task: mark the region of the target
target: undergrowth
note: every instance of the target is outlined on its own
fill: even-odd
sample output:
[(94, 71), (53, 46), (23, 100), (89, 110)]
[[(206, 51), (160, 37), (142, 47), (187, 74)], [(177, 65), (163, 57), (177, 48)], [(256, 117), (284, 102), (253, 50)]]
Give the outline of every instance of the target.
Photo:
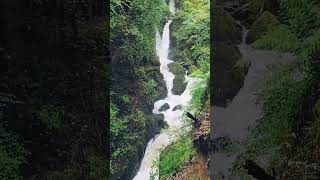
[(259, 39), (252, 44), (254, 48), (273, 50), (280, 52), (292, 52), (292, 53), (297, 51), (300, 45), (300, 41), (299, 40), (294, 33), (291, 32), (288, 26), (284, 25), (279, 25), (269, 31), (260, 39)]
[(193, 146), (191, 137), (187, 135), (180, 137), (178, 141), (175, 143), (169, 146), (162, 151), (160, 155), (160, 160), (156, 162), (156, 166), (158, 167), (159, 171), (159, 175), (160, 179), (165, 179), (173, 175), (184, 167), (184, 166), (189, 160), (193, 153), (193, 151), (192, 146)]

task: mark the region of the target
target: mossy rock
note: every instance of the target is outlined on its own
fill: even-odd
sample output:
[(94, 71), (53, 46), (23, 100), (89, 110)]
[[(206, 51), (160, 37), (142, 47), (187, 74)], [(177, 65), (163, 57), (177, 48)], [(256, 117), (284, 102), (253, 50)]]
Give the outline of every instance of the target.
[(216, 8), (214, 19), (213, 27), (212, 27), (214, 30), (214, 39), (217, 43), (217, 41), (222, 42), (228, 42), (236, 44), (239, 44), (241, 41), (242, 33), (242, 29), (241, 27), (233, 17), (226, 11), (220, 8)]
[(264, 11), (268, 11), (272, 13), (273, 14), (277, 14), (279, 11), (279, 2), (276, 0), (240, 0), (239, 4), (240, 6), (233, 11), (232, 14), (236, 19), (241, 21), (244, 26), (249, 27)]
[(145, 132), (146, 142), (148, 141), (155, 136), (155, 135), (160, 133), (161, 129), (165, 127), (166, 125), (165, 121), (163, 121), (164, 117), (164, 115), (162, 114), (148, 114), (150, 115), (146, 115), (146, 130)]
[(159, 110), (161, 113), (161, 111), (165, 111), (169, 109), (170, 107), (168, 103), (166, 103), (162, 105)]
[(259, 39), (264, 35), (271, 29), (275, 27), (280, 24), (280, 23), (274, 15), (267, 11), (265, 11), (252, 25), (247, 35), (247, 39), (246, 40), (248, 44), (249, 44)]
[(183, 68), (183, 66), (177, 63), (173, 62), (173, 63), (168, 64), (169, 71), (173, 73), (175, 75), (179, 76), (183, 75), (181, 76), (185, 75), (186, 70)]
[(184, 91), (186, 88), (187, 83), (185, 81), (185, 77), (180, 75), (181, 76), (175, 76), (174, 81), (173, 79), (173, 84), (172, 93), (176, 95), (181, 95)]
[(174, 107), (173, 110), (173, 111), (177, 110), (181, 110), (182, 109), (182, 105), (178, 105)]
[(184, 77), (186, 70), (180, 64), (173, 62), (168, 65), (169, 70), (175, 75), (175, 77), (173, 81), (173, 86), (172, 93), (176, 95), (178, 95), (182, 94), (186, 87), (187, 83), (185, 81), (185, 77)]
[(246, 73), (244, 69), (240, 68), (236, 68), (235, 66), (238, 61), (242, 57), (237, 47), (233, 45), (229, 45), (222, 43), (216, 43), (215, 45), (216, 51), (214, 59), (215, 59), (214, 69), (213, 73), (213, 77), (218, 77), (214, 78), (213, 99), (215, 105), (224, 106), (226, 105), (227, 101), (232, 99), (243, 85), (244, 79)]

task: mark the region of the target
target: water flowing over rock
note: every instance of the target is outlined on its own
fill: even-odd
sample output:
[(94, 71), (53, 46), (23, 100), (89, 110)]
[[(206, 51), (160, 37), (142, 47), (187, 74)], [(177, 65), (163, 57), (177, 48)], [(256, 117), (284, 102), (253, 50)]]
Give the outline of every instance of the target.
[[(149, 180), (152, 173), (156, 172), (155, 166), (153, 168), (153, 163), (159, 158), (160, 152), (160, 148), (166, 147), (176, 139), (174, 135), (169, 132), (172, 131), (176, 131), (181, 128), (183, 124), (182, 119), (183, 110), (188, 104), (192, 97), (191, 94), (192, 90), (196, 84), (201, 79), (184, 76), (187, 84), (185, 90), (179, 95), (174, 95), (172, 91), (174, 84), (175, 75), (170, 71), (168, 65), (174, 61), (168, 59), (169, 46), (170, 44), (169, 27), (172, 21), (171, 19), (165, 24), (163, 32), (162, 37), (157, 30), (156, 37), (156, 51), (159, 58), (160, 64), (160, 70), (166, 83), (167, 90), (168, 92), (166, 97), (154, 103), (153, 113), (158, 114), (163, 114), (164, 118), (163, 120), (167, 123), (168, 127), (159, 134), (153, 138), (149, 141), (144, 154), (139, 170), (137, 174), (132, 180)], [(174, 0), (170, 0), (169, 2), (171, 13), (175, 14)], [(161, 107), (166, 104), (170, 105), (168, 110), (164, 111), (160, 111)], [(173, 111), (173, 107), (179, 106), (183, 107), (179, 110)], [(154, 179), (160, 179), (156, 174)], [(189, 129), (184, 129), (187, 131)]]
[(223, 179), (238, 179), (241, 177), (232, 177), (230, 170), (232, 168), (237, 156), (234, 154), (223, 152), (225, 146), (229, 144), (245, 142), (248, 137), (251, 128), (255, 127), (255, 121), (261, 118), (262, 112), (261, 108), (256, 103), (257, 95), (265, 85), (264, 82), (271, 73), (270, 67), (279, 67), (290, 64), (296, 61), (296, 58), (290, 54), (281, 54), (270, 51), (260, 50), (252, 48), (245, 43), (245, 36), (247, 31), (243, 27), (243, 42), (238, 45), (240, 51), (244, 58), (248, 59), (251, 63), (247, 74), (244, 80), (243, 87), (239, 90), (235, 96), (226, 107), (213, 106), (211, 110), (212, 114), (214, 114), (211, 125), (211, 129), (213, 129), (213, 133), (210, 134), (213, 143), (211, 157), (210, 171), (215, 180), (224, 177)]

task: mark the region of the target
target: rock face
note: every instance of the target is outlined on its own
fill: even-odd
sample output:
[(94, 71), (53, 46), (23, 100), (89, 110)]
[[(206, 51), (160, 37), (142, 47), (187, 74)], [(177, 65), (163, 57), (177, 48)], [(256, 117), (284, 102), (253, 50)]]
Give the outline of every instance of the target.
[(160, 107), (159, 111), (162, 112), (160, 111), (165, 111), (169, 109), (170, 107), (168, 103), (166, 103)]
[(215, 41), (224, 42), (233, 43), (237, 44), (241, 42), (241, 35), (242, 37), (241, 27), (231, 15), (226, 11), (221, 8), (217, 8), (215, 12), (216, 12), (216, 15), (214, 17), (214, 37)]
[(245, 73), (242, 69), (238, 68), (234, 68), (237, 61), (241, 59), (241, 55), (237, 47), (233, 45), (227, 45), (223, 43), (216, 43), (215, 46), (216, 51), (214, 63), (214, 76), (219, 77), (214, 79), (214, 83), (213, 94), (214, 104), (220, 106), (225, 106), (228, 99), (232, 99), (237, 93), (241, 87), (242, 87)]
[(168, 66), (170, 71), (175, 75), (175, 77), (173, 81), (173, 86), (172, 93), (176, 95), (179, 95), (183, 93), (186, 88), (187, 83), (185, 81), (185, 71), (186, 71), (180, 64), (176, 63), (170, 63)]
[(225, 106), (228, 100), (233, 98), (237, 94), (238, 90), (242, 87), (246, 71), (236, 67), (237, 63), (242, 57), (238, 48), (236, 45), (241, 43), (242, 35), (242, 28), (236, 20), (226, 11), (221, 8), (217, 7), (216, 13), (214, 17), (214, 33), (215, 39), (213, 55), (213, 74), (212, 72), (213, 86), (214, 86), (212, 94), (213, 98), (211, 98), (214, 105)]
[(252, 25), (249, 32), (248, 31), (247, 40), (246, 38), (247, 43), (251, 43), (262, 37), (266, 32), (277, 25), (281, 24), (279, 22), (274, 15), (267, 11), (265, 11)]

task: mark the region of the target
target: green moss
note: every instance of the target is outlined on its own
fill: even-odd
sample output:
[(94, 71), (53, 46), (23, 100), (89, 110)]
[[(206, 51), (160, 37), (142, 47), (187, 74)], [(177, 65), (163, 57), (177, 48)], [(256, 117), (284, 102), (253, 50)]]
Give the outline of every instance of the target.
[(292, 52), (292, 53), (296, 52), (300, 45), (301, 44), (299, 40), (294, 33), (291, 32), (288, 26), (284, 25), (279, 25), (269, 30), (266, 34), (262, 36), (262, 38), (255, 41), (252, 45), (256, 48), (274, 50), (280, 52)]
[(241, 38), (242, 34), (241, 32), (241, 28), (229, 13), (222, 9), (216, 9), (215, 12), (214, 21), (214, 25), (213, 29), (214, 33), (215, 41), (226, 41), (231, 42), (236, 44), (241, 42)]
[(175, 75), (182, 76), (180, 75), (185, 75), (186, 70), (179, 64), (177, 63), (171, 63), (169, 64), (168, 65), (169, 71), (173, 73)]
[(246, 38), (247, 43), (251, 43), (259, 39), (264, 35), (270, 30), (276, 26), (279, 25), (279, 22), (276, 17), (269, 12), (267, 11), (265, 11), (252, 25), (247, 35), (247, 40)]
[(185, 80), (185, 77), (182, 75), (178, 75), (180, 76), (175, 76), (174, 81), (173, 79), (173, 84), (172, 93), (176, 95), (179, 95), (183, 93), (186, 88), (187, 84)]

